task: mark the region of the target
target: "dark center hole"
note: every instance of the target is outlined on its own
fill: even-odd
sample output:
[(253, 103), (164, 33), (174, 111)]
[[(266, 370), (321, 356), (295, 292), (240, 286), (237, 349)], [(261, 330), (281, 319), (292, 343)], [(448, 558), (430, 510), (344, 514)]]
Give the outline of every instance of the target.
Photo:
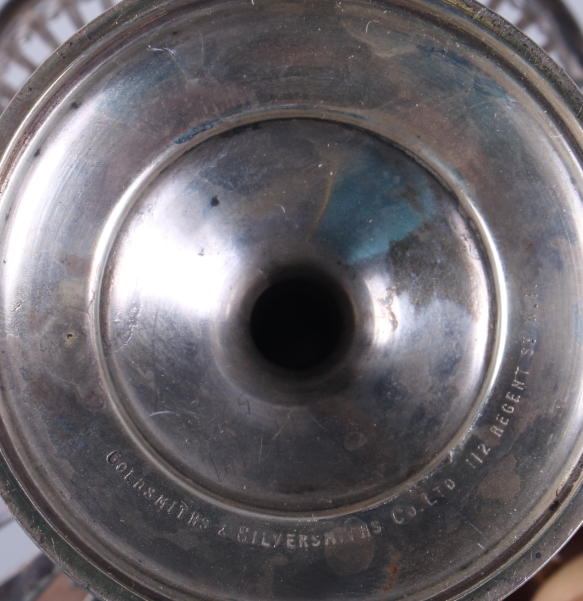
[(250, 324), (252, 338), (258, 349), (266, 359), (281, 367), (297, 370), (311, 369), (331, 356), (340, 343), (345, 326), (343, 312), (338, 299), (338, 295), (326, 285), (312, 279), (289, 279), (274, 284), (262, 293), (253, 307)]

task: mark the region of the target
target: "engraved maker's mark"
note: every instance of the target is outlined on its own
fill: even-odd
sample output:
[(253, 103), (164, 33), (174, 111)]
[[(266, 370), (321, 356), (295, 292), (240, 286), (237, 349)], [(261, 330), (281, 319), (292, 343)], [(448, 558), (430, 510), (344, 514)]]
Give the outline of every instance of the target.
[(241, 544), (254, 546), (265, 551), (283, 550), (287, 552), (306, 552), (338, 547), (351, 542), (370, 539), (381, 533), (383, 529), (379, 521), (361, 522), (355, 524), (349, 521), (340, 526), (335, 520), (328, 524), (328, 530), (323, 525), (300, 525), (295, 529), (288, 531), (257, 527), (242, 524), (216, 523), (195, 508), (195, 503), (181, 499), (179, 495), (171, 492), (154, 482), (150, 476), (146, 476), (130, 462), (124, 456), (120, 450), (114, 450), (106, 455), (106, 462), (109, 467), (119, 478), (119, 483), (125, 483), (133, 493), (137, 495), (168, 519), (174, 520), (182, 523), (184, 527), (200, 534), (212, 535)]
[(161, 489), (158, 485), (154, 486), (150, 479), (143, 476), (139, 476), (135, 468), (123, 459), (122, 451), (116, 450), (109, 453), (106, 458), (107, 462), (131, 489), (159, 511), (164, 513), (169, 517), (178, 521), (183, 521), (186, 525), (199, 531), (207, 530), (211, 523), (209, 519), (203, 516), (183, 500), (173, 497)]
[(409, 502), (396, 505), (391, 509), (390, 515), (393, 522), (400, 526), (409, 522), (414, 518), (420, 517), (424, 512), (449, 496), (456, 489), (456, 482), (449, 478), (442, 481), (437, 485), (432, 487), (427, 490), (421, 491)]

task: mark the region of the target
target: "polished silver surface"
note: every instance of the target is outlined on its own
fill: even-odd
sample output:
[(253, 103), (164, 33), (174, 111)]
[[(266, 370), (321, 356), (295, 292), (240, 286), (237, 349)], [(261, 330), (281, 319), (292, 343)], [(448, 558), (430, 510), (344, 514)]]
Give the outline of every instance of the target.
[[(120, 0), (0, 0), (0, 111), (4, 109), (20, 88), (47, 57), (80, 28)], [(565, 4), (560, 0), (484, 0), (483, 4), (495, 11), (521, 30), (546, 51), (574, 80), (581, 87), (583, 83), (583, 39), (580, 30), (569, 11), (578, 11), (577, 0), (568, 0)]]
[[(130, 425), (184, 478), (233, 501), (280, 511), (316, 511), (367, 502), (420, 476), (450, 447), (473, 412), (487, 372), (491, 347), (492, 297), (480, 241), (454, 198), (425, 169), (388, 144), (363, 132), (324, 120), (284, 119), (259, 123), (204, 142), (174, 161), (135, 201), (108, 256), (101, 297), (101, 329), (107, 365), (118, 407)], [(267, 359), (255, 346), (263, 344)]]
[(378, 3), (266, 1), (123, 3), (83, 30), (40, 69), (0, 120), (2, 202), (1, 339), (2, 493), (36, 540), (101, 599), (437, 599), (502, 597), (546, 561), (581, 523), (582, 387), (582, 246), (581, 97), (573, 83), (524, 37), (479, 4), (392, 0)]

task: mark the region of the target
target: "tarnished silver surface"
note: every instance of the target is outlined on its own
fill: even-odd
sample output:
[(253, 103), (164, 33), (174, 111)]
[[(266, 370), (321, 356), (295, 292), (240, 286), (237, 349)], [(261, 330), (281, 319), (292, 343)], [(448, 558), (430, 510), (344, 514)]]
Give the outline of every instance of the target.
[(36, 540), (102, 599), (436, 599), (503, 597), (551, 556), (581, 522), (582, 264), (581, 96), (571, 82), (528, 40), (479, 4), (390, 0), (377, 3), (267, 0), (199, 2), (126, 2), (94, 22), (40, 69), (0, 121), (2, 198), (1, 343), (2, 492)]
[[(4, 109), (20, 88), (46, 58), (80, 28), (120, 0), (0, 0), (0, 111)], [(520, 29), (562, 66), (579, 86), (583, 86), (583, 39), (579, 27), (561, 0), (484, 0), (482, 3), (498, 13)]]
[[(216, 136), (178, 158), (140, 196), (125, 219), (107, 259), (101, 298), (101, 328), (105, 360), (118, 406), (129, 424), (183, 477), (234, 502), (285, 512), (339, 509), (380, 498), (427, 470), (448, 448), (472, 414), (489, 365), (493, 313), (482, 245), (453, 198), (425, 169), (383, 141), (344, 125), (312, 119), (279, 119)], [(256, 308), (259, 325), (273, 341), (264, 342), (276, 366), (257, 351), (250, 328), (252, 306), (271, 285), (286, 287)], [(328, 328), (342, 330), (336, 349), (319, 365)], [(316, 325), (289, 314), (300, 304), (309, 302)], [(339, 323), (324, 323), (338, 304)], [(288, 328), (305, 328), (297, 343)], [(331, 297), (317, 295), (320, 285)]]

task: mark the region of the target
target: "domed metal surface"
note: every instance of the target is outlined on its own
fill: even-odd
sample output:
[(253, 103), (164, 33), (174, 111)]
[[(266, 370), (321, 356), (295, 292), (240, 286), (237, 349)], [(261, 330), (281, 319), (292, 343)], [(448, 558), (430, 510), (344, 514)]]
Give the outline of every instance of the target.
[[(110, 254), (101, 297), (106, 360), (118, 405), (131, 425), (185, 478), (234, 501), (279, 511), (316, 511), (364, 502), (404, 484), (447, 452), (471, 415), (488, 367), (491, 317), (489, 288), (479, 241), (449, 193), (427, 171), (394, 147), (361, 131), (322, 120), (292, 119), (262, 122), (212, 138), (184, 154), (163, 171), (132, 206)], [(255, 309), (273, 343), (266, 342), (267, 358), (255, 347), (250, 315), (259, 296), (282, 285), (283, 292)], [(338, 302), (340, 310), (339, 339), (327, 357), (311, 356), (331, 334), (317, 329)], [(280, 325), (303, 302), (314, 312), (323, 304), (315, 326), (303, 326), (301, 316), (288, 326), (299, 332), (299, 342)], [(331, 290), (329, 299), (309, 294), (322, 285)]]
[(1, 120), (0, 135), (6, 149), (2, 161), (2, 438), (4, 493), (38, 542), (103, 599), (414, 599), (501, 596), (543, 564), (581, 521), (582, 265), (581, 97), (574, 86), (530, 43), (479, 4), (392, 0), (383, 3), (267, 1), (194, 3), (178, 0), (118, 6), (84, 30), (41, 69)]

